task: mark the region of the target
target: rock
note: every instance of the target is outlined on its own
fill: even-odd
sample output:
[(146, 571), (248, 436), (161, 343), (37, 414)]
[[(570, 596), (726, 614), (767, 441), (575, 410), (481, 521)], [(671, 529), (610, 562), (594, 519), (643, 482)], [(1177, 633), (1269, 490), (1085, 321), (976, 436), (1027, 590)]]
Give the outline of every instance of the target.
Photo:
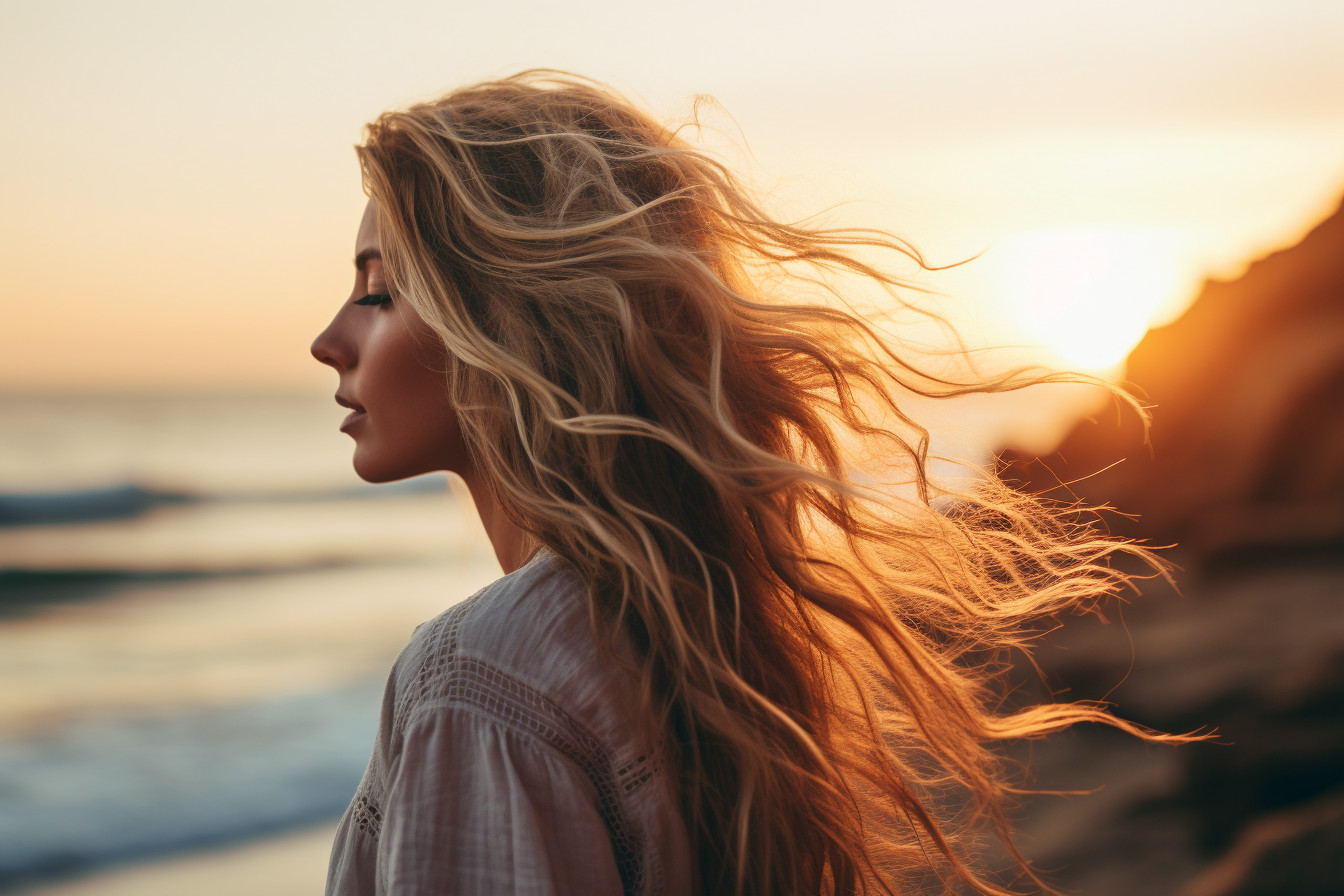
[[(1120, 716), (1166, 732), (1216, 731), (1213, 742), (1171, 747), (1153, 745), (1103, 729), (1082, 728), (1024, 748), (1018, 758), (1031, 761), (1040, 790), (1088, 794), (1071, 799), (1045, 795), (1028, 801), (1022, 845), (1063, 890), (1099, 896), (1128, 896), (1133, 893), (1226, 896), (1338, 893), (1340, 851), (1333, 860), (1326, 844), (1339, 844), (1333, 806), (1344, 807), (1344, 642), (1344, 564), (1287, 564), (1255, 567), (1238, 576), (1181, 575), (1179, 596), (1160, 580), (1148, 582), (1127, 607), (1109, 609), (1110, 625), (1089, 616), (1067, 619), (1034, 647), (1034, 663), (1019, 662), (1011, 689), (1023, 699), (1106, 699)], [(1048, 691), (1035, 679), (1039, 667)]]
[(1335, 896), (1344, 891), (1344, 794), (1336, 794), (1312, 805), (1267, 816), (1248, 827), (1226, 853), (1179, 891), (1179, 896)]
[(1114, 530), (1158, 544), (1176, 543), (1178, 597), (1161, 580), (1145, 582), (1130, 606), (1107, 610), (1118, 626), (1071, 618), (1040, 644), (1034, 656), (1052, 690), (1071, 697), (1113, 700), (1119, 715), (1164, 731), (1217, 730), (1218, 740), (1162, 752), (1130, 739), (1110, 743), (1091, 736), (1060, 740), (1039, 767), (1043, 789), (1077, 790), (1105, 786), (1106, 803), (1068, 811), (1041, 798), (1030, 804), (1025, 831), (1046, 866), (1063, 868), (1056, 880), (1066, 888), (1102, 896), (1144, 892), (1202, 896), (1344, 894), (1344, 606), (1344, 311), (1344, 213), (1343, 206), (1296, 245), (1255, 262), (1236, 281), (1208, 283), (1181, 319), (1149, 333), (1128, 359), (1128, 380), (1154, 408), (1149, 445), (1139, 420), (1081, 423), (1048, 458), (1006, 451), (1002, 476), (1030, 490), (1137, 515), (1108, 518)]
[(1132, 415), (1120, 425), (1091, 421), (1077, 425), (1051, 457), (1038, 459), (1021, 452), (1005, 451), (1003, 477), (1035, 492), (1047, 492), (1068, 481), (1070, 491), (1090, 504), (1109, 504), (1140, 518), (1134, 525), (1117, 519), (1117, 528), (1159, 542), (1181, 541), (1202, 558), (1240, 557), (1247, 550), (1271, 557), (1289, 549), (1344, 559), (1344, 210), (1343, 206), (1296, 245), (1253, 263), (1239, 280), (1208, 283), (1186, 313), (1170, 325), (1150, 331), (1127, 360), (1127, 381), (1153, 409), (1150, 445), (1145, 445), (1142, 424)]

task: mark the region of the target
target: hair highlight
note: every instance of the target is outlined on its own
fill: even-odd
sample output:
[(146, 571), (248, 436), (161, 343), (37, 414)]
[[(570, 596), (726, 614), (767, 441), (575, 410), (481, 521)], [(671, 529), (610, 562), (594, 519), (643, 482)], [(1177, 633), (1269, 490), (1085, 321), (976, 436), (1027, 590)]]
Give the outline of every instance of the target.
[[(571, 564), (589, 582), (591, 622), (606, 650), (629, 637), (649, 719), (672, 733), (685, 814), (706, 893), (900, 893), (934, 880), (988, 894), (1006, 891), (976, 860), (976, 838), (986, 831), (1003, 841), (1029, 880), (1044, 886), (1012, 847), (1007, 811), (1015, 791), (994, 746), (1008, 740), (1039, 737), (1080, 722), (1102, 723), (1154, 740), (1182, 740), (1141, 729), (1090, 703), (1056, 703), (1006, 710), (997, 687), (1005, 650), (1026, 647), (1049, 616), (1090, 609), (1129, 581), (1112, 561), (1123, 555), (1161, 567), (1136, 544), (1106, 535), (1087, 514), (1016, 492), (991, 477), (955, 494), (930, 482), (928, 435), (903, 408), (906, 395), (945, 398), (1070, 378), (1046, 371), (965, 382), (914, 365), (893, 336), (846, 304), (808, 298), (819, 289), (845, 297), (835, 277), (858, 277), (894, 291), (909, 285), (855, 254), (876, 249), (926, 264), (908, 244), (885, 233), (784, 223), (772, 219), (724, 166), (604, 86), (563, 73), (535, 70), (379, 116), (358, 151), (368, 192), (379, 205), (383, 259), (397, 300), (411, 303), (448, 350), (446, 382), (473, 463), (516, 523)], [(853, 445), (900, 468), (911, 487), (904, 491), (862, 480)]]

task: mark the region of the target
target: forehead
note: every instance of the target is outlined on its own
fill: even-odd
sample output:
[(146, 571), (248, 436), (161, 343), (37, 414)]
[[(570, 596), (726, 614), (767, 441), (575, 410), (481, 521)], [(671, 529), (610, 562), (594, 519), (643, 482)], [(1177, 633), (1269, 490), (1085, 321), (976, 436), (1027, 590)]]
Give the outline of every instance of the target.
[(359, 227), (356, 239), (355, 252), (356, 257), (368, 250), (376, 251), (380, 249), (378, 237), (378, 223), (377, 206), (371, 198), (366, 205)]

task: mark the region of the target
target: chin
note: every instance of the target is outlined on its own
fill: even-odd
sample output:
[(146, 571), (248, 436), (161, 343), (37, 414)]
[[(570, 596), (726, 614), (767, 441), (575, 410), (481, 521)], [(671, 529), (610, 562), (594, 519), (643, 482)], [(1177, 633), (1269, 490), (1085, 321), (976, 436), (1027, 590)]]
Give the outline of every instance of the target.
[(353, 462), (354, 471), (363, 481), (374, 484), (392, 482), (410, 478), (430, 471), (408, 466), (404, 464), (390, 463), (383, 459), (366, 457), (356, 452)]
[(395, 445), (396, 451), (377, 450), (385, 446), (369, 440), (363, 443), (357, 441), (353, 455), (353, 470), (364, 481), (377, 484), (403, 480), (422, 475), (444, 472), (454, 472), (461, 475), (468, 467), (463, 458), (452, 454), (434, 450), (436, 446), (418, 445), (408, 440)]

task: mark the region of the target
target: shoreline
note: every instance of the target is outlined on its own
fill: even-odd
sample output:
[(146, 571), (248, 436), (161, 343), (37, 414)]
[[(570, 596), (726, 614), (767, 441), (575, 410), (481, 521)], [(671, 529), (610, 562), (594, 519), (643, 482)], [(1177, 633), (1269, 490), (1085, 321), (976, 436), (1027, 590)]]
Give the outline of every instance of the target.
[(203, 896), (246, 893), (250, 896), (284, 896), (307, 893), (320, 896), (325, 883), (326, 868), (336, 825), (330, 822), (246, 843), (181, 854), (112, 869), (106, 869), (63, 881), (42, 883), (16, 889), (13, 896), (176, 896), (185, 892)]

